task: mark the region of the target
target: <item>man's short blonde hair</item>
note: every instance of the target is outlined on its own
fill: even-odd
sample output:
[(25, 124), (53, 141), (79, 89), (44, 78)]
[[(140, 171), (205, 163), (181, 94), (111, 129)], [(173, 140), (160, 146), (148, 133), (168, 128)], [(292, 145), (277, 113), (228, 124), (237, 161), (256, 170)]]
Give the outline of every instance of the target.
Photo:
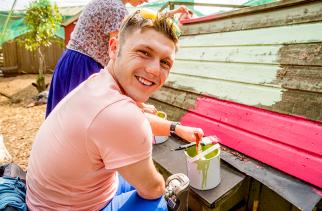
[(155, 13), (144, 9), (142, 10), (138, 10), (131, 15), (127, 16), (122, 23), (120, 27), (119, 34), (119, 39), (122, 44), (125, 40), (125, 36), (132, 33), (137, 30), (152, 29), (156, 30), (156, 31), (160, 32), (173, 41), (177, 50), (177, 45), (180, 34), (180, 30), (176, 24), (175, 24), (171, 18), (167, 17), (166, 16), (159, 13)]

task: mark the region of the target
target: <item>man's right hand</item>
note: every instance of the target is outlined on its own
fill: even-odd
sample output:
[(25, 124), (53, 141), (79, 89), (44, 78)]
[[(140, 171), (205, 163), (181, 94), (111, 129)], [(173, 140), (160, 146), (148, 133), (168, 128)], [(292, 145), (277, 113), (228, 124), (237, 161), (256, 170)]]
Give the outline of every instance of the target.
[(177, 125), (175, 130), (176, 134), (177, 135), (183, 139), (188, 141), (191, 142), (196, 142), (196, 138), (195, 134), (198, 134), (198, 137), (201, 139), (204, 135), (204, 133), (202, 129), (201, 128), (189, 127), (190, 126)]
[(173, 10), (171, 10), (167, 12), (169, 16), (172, 16), (170, 17), (174, 16), (174, 15), (179, 13), (180, 14), (189, 14), (189, 10), (190, 11), (186, 6), (182, 5), (181, 6)]
[(155, 106), (151, 104), (139, 103), (136, 104), (141, 108), (141, 110), (145, 113), (156, 114), (157, 112), (157, 110)]

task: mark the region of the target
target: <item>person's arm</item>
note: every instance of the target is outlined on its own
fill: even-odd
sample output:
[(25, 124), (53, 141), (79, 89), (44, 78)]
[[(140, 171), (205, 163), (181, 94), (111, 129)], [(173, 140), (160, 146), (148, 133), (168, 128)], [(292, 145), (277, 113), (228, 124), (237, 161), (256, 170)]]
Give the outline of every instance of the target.
[(87, 147), (89, 152), (93, 153), (96, 157), (104, 162), (105, 169), (118, 171), (129, 183), (137, 189), (140, 196), (147, 199), (155, 199), (161, 196), (164, 192), (164, 181), (162, 176), (156, 170), (152, 161), (152, 136), (153, 136), (150, 125), (140, 109), (130, 101), (126, 99), (115, 102), (99, 112), (99, 113), (92, 122), (88, 129), (88, 142)]
[(140, 196), (145, 199), (156, 199), (160, 197), (164, 194), (165, 190), (165, 182), (162, 176), (156, 169), (154, 165), (151, 157), (148, 158), (133, 164), (117, 169), (117, 170), (125, 179), (127, 181), (136, 188), (137, 191)]
[(189, 15), (189, 9), (186, 7), (182, 5), (183, 6), (181, 6), (176, 9), (170, 10), (165, 13), (166, 16), (169, 17), (173, 17), (174, 15), (179, 13), (180, 14), (185, 14)]
[(137, 104), (141, 109), (144, 113), (156, 114), (157, 112), (157, 110), (155, 106), (151, 104), (141, 103), (137, 103)]
[[(166, 136), (170, 135), (170, 126), (172, 122), (171, 121), (162, 119), (155, 115), (147, 113), (145, 113), (145, 115), (149, 121), (150, 124), (152, 129), (153, 134), (159, 136)], [(175, 133), (183, 139), (190, 142), (195, 142), (196, 138), (194, 134), (197, 133), (199, 137), (203, 137), (204, 133), (202, 129), (201, 128), (189, 127), (190, 126), (177, 125), (175, 131)]]

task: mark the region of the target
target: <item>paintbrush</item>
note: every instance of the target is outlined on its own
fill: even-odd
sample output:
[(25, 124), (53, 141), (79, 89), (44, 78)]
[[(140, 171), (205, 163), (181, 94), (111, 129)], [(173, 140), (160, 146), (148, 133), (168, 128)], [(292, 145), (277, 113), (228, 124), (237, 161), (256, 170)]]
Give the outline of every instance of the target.
[(201, 138), (197, 132), (194, 133), (196, 140), (196, 150), (197, 154), (201, 153), (202, 151), (201, 145), (201, 141), (202, 137)]
[[(215, 144), (219, 143), (219, 139), (215, 136), (209, 136), (207, 137), (203, 137), (200, 143), (203, 146), (210, 144)], [(182, 145), (181, 144), (178, 148), (172, 149), (170, 150), (173, 151), (183, 150), (195, 145), (196, 145), (196, 142), (193, 142), (188, 144)]]
[(173, 149), (170, 150), (172, 151), (176, 151), (186, 149), (192, 146), (196, 145), (196, 143), (194, 142), (191, 143), (183, 145), (181, 145), (177, 148)]

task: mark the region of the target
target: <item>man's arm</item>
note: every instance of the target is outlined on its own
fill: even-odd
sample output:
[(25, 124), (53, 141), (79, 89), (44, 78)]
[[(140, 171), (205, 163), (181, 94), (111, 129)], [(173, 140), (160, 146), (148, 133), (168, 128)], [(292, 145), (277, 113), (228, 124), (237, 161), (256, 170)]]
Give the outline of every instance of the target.
[(186, 14), (188, 15), (190, 11), (191, 14), (191, 12), (186, 6), (182, 5), (176, 9), (170, 10), (165, 13), (166, 16), (169, 17), (173, 17), (174, 15), (179, 13), (180, 14)]
[(147, 199), (156, 199), (160, 197), (164, 194), (165, 190), (165, 182), (162, 176), (156, 169), (154, 165), (151, 157), (148, 158), (133, 164), (123, 167), (116, 169), (131, 185), (135, 187), (138, 193), (142, 198)]
[(152, 147), (152, 132), (150, 128), (150, 124), (140, 110), (134, 105), (126, 100), (122, 100), (110, 105), (96, 116), (88, 130), (88, 136), (92, 145), (87, 146), (91, 152), (96, 153), (99, 159), (103, 160), (106, 170), (116, 170), (132, 185), (137, 189), (138, 193), (142, 198), (149, 199), (155, 199), (161, 196), (165, 190), (165, 183), (163, 177), (159, 174), (154, 166), (151, 155)]
[[(145, 113), (145, 115), (149, 121), (150, 124), (154, 135), (162, 136), (166, 136), (170, 135), (170, 126), (172, 122), (167, 120), (162, 119), (155, 115), (147, 113)], [(175, 133), (183, 139), (190, 142), (195, 142), (196, 138), (195, 133), (197, 133), (199, 138), (203, 137), (204, 133), (202, 129), (200, 128), (188, 127), (190, 126), (177, 125), (175, 131)]]
[(137, 104), (141, 109), (144, 113), (156, 114), (157, 112), (157, 110), (154, 105), (150, 104), (141, 103), (137, 103)]

